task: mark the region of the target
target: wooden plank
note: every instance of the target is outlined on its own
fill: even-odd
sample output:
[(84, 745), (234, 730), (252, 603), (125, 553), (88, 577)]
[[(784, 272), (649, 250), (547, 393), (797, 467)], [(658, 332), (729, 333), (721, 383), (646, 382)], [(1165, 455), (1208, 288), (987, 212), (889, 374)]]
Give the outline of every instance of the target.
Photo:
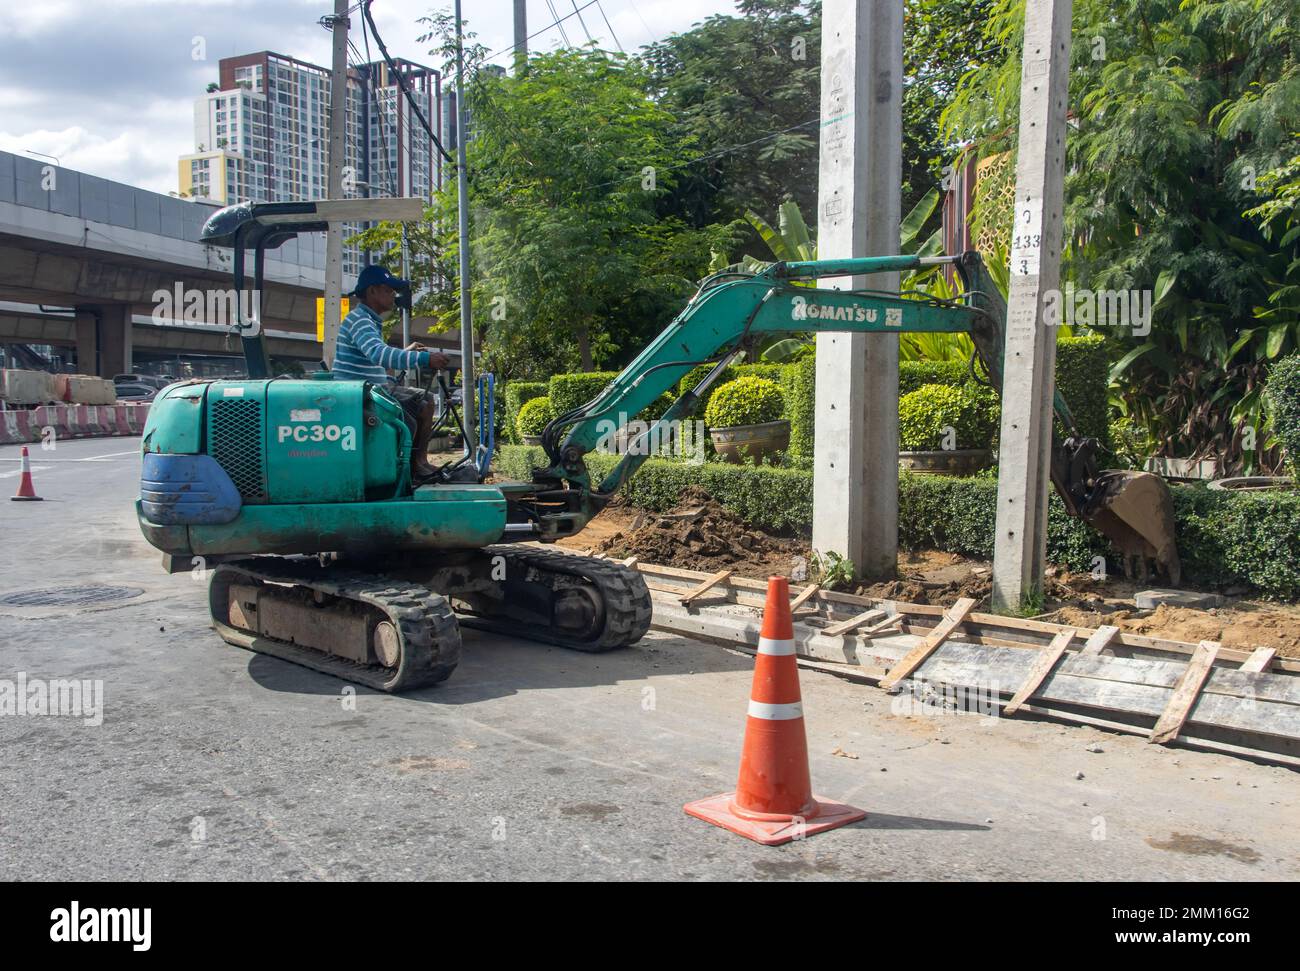
[(1276, 652), (1275, 648), (1258, 647), (1241, 666), (1239, 670), (1245, 672), (1262, 672), (1266, 671), (1274, 659)]
[(631, 568), (636, 566), (638, 562), (638, 558), (635, 556), (630, 556), (622, 561), (623, 566)]
[[(1173, 661), (1083, 656), (1068, 651), (1023, 711), (1041, 711), (1054, 717), (1083, 724), (1106, 717), (1107, 712), (1121, 713), (1136, 722), (1129, 729), (1145, 736), (1160, 715), (1167, 707), (1172, 685), (1187, 666)], [(1291, 695), (1289, 675), (1241, 673), (1235, 669), (1214, 668), (1211, 677), (1241, 679), (1261, 686), (1253, 704), (1245, 705), (1240, 698), (1203, 691), (1177, 743), (1186, 745), (1241, 746), (1242, 753), (1272, 758), (1282, 754), (1300, 758), (1300, 705), (1263, 700), (1265, 693)], [(940, 646), (918, 670), (918, 676), (935, 683), (971, 687), (1007, 696), (1026, 679), (1036, 654), (1028, 650), (985, 647), (950, 641)], [(918, 642), (909, 636), (886, 637), (864, 646), (852, 638), (828, 638), (800, 623), (794, 626), (797, 656), (859, 666), (865, 675), (883, 679)], [(672, 600), (656, 600), (653, 625), (656, 629), (716, 643), (757, 646), (760, 623), (755, 616), (686, 611)], [(1073, 675), (1075, 666), (1106, 667), (1115, 670), (1115, 681)], [(1155, 671), (1162, 686), (1146, 683)]]
[(970, 598), (961, 598), (953, 605), (940, 623), (928, 636), (899, 662), (880, 683), (880, 687), (886, 690), (893, 690), (899, 681), (907, 677), (927, 659), (965, 619), (977, 602)]
[(859, 636), (870, 637), (882, 632), (901, 623), (903, 618), (901, 614), (895, 614), (864, 630), (857, 632)]
[(820, 589), (820, 583), (811, 583), (802, 591), (798, 595), (791, 604), (791, 612), (798, 610), (802, 605), (816, 594)]
[(1088, 638), (1080, 653), (1087, 655), (1100, 655), (1102, 652), (1119, 633), (1119, 627), (1108, 625), (1101, 625)]
[(688, 605), (715, 586), (731, 577), (734, 571), (730, 569), (726, 569), (717, 572), (700, 583), (689, 592), (678, 599), (683, 606)]
[(822, 633), (826, 636), (841, 636), (854, 630), (862, 625), (878, 621), (885, 617), (883, 610), (873, 608), (845, 621), (831, 625), (823, 629)]
[(1182, 678), (1172, 693), (1149, 738), (1150, 743), (1163, 744), (1175, 740), (1178, 736), (1200, 694), (1201, 688), (1209, 674), (1211, 667), (1220, 645), (1211, 641), (1201, 641), (1197, 652), (1190, 661)]
[[(980, 628), (984, 629), (984, 642), (999, 643), (996, 632), (1006, 632), (1006, 643), (1019, 641), (1028, 646), (1041, 648), (1064, 629), (1063, 625), (993, 614), (971, 613), (967, 619), (967, 628), (977, 628), (967, 638), (979, 642)], [(1110, 649), (1129, 648), (1152, 653), (1191, 657), (1197, 648), (1194, 644), (1120, 631), (1110, 642)], [(855, 615), (868, 608), (880, 606), (883, 602), (871, 598), (822, 589), (817, 598), (829, 609), (833, 620), (839, 604), (848, 609), (837, 612)], [(636, 568), (643, 573), (673, 579), (698, 582), (708, 577), (706, 572), (654, 564), (638, 563)], [(940, 622), (946, 609), (938, 606), (895, 602), (897, 612), (925, 623), (930, 618)], [(767, 582), (732, 575), (727, 582), (733, 588), (766, 593)], [(1244, 662), (1250, 658), (1250, 652), (1224, 648), (1217, 653), (1216, 663)], [(1300, 659), (1274, 656), (1271, 671), (1300, 672)], [(1079, 629), (1078, 636), (1091, 635), (1090, 631)]]
[(1063, 655), (1076, 633), (1074, 629), (1067, 629), (1056, 636), (1050, 645), (1041, 651), (1035, 659), (1028, 675), (1015, 694), (1003, 709), (1003, 715), (1013, 716), (1041, 685)]

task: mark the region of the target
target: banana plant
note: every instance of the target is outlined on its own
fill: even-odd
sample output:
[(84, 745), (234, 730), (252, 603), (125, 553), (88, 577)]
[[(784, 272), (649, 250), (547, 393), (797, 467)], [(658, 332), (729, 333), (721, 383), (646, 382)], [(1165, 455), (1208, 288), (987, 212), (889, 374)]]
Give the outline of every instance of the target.
[[(817, 260), (817, 247), (795, 200), (787, 200), (778, 207), (778, 230), (754, 211), (746, 211), (746, 218), (777, 260), (791, 262)], [(942, 254), (942, 229), (937, 229), (923, 241), (918, 242), (920, 232), (934, 213), (940, 201), (939, 189), (931, 188), (903, 219), (900, 224), (900, 253), (933, 256)], [(775, 341), (762, 348), (759, 357), (764, 363), (789, 363), (812, 352), (813, 342), (810, 338), (783, 338)], [(725, 269), (758, 273), (773, 264), (745, 255), (739, 263), (733, 264)], [(910, 274), (905, 280), (903, 289), (913, 288), (908, 281), (915, 282), (916, 274)], [(931, 267), (921, 272), (926, 280), (933, 276)], [(810, 282), (798, 285), (813, 286)], [(949, 335), (929, 335), (939, 337)]]

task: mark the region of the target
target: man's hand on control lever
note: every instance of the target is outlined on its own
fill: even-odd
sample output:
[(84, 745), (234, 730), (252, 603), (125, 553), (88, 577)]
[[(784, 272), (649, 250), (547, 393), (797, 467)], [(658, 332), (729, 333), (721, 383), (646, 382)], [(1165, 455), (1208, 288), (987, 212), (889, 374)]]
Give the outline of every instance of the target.
[[(430, 355), (429, 366), (435, 370), (444, 370), (448, 368), (450, 364), (450, 359), (446, 354), (434, 351), (429, 351)], [(414, 341), (404, 349), (408, 351), (422, 351), (429, 350), (417, 341)]]

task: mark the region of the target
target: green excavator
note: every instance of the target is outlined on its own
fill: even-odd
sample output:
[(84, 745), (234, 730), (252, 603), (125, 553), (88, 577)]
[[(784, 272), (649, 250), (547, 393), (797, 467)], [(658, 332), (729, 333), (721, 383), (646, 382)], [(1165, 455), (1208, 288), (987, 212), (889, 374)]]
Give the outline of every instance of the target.
[[(461, 624), (595, 653), (636, 643), (651, 625), (651, 599), (640, 573), (612, 561), (567, 554), (543, 545), (580, 532), (645, 460), (652, 450), (635, 441), (604, 479), (594, 482), (583, 459), (697, 366), (713, 365), (695, 391), (681, 395), (640, 442), (692, 414), (700, 396), (759, 338), (822, 332), (957, 332), (970, 334), (987, 381), (1000, 390), (1005, 306), (978, 254), (932, 258), (899, 256), (776, 263), (758, 273), (724, 272), (708, 277), (674, 320), (592, 401), (555, 417), (542, 436), (547, 461), (528, 482), (486, 482), (492, 447), (492, 383), (481, 377), (479, 436), (431, 482), (412, 476), (413, 435), (399, 403), (368, 382), (335, 380), (324, 370), (305, 379), (273, 377), (259, 320), (265, 253), (301, 233), (325, 231), (331, 222), (358, 218), (352, 201), (232, 205), (213, 214), (203, 229), (204, 242), (233, 249), (234, 300), (248, 373), (247, 380), (192, 380), (171, 385), (156, 397), (144, 432), (142, 478), (137, 510), (141, 529), (171, 572), (210, 569), (209, 599), (213, 625), (225, 641), (383, 691), (399, 692), (443, 681), (461, 656)], [(1069, 513), (1095, 524), (1126, 555), (1154, 558), (1178, 581), (1170, 497), (1161, 479), (1141, 473), (1097, 470), (1095, 441), (1079, 435), (1059, 394), (1054, 409), (1068, 436), (1053, 438), (1051, 478)], [(810, 288), (808, 281), (909, 270), (949, 262), (965, 284), (960, 299), (944, 300), (877, 291)], [(246, 297), (245, 251), (255, 254), (251, 303)]]

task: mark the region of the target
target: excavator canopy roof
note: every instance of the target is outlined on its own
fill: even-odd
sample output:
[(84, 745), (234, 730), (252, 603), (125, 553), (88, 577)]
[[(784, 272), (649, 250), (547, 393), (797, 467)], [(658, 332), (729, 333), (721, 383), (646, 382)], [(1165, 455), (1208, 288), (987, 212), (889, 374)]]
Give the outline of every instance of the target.
[(207, 219), (199, 239), (208, 244), (233, 248), (241, 242), (244, 248), (274, 248), (303, 232), (325, 232), (332, 224), (386, 221), (418, 221), (423, 217), (424, 203), (419, 197), (399, 198), (326, 200), (277, 203), (241, 203), (218, 210)]

